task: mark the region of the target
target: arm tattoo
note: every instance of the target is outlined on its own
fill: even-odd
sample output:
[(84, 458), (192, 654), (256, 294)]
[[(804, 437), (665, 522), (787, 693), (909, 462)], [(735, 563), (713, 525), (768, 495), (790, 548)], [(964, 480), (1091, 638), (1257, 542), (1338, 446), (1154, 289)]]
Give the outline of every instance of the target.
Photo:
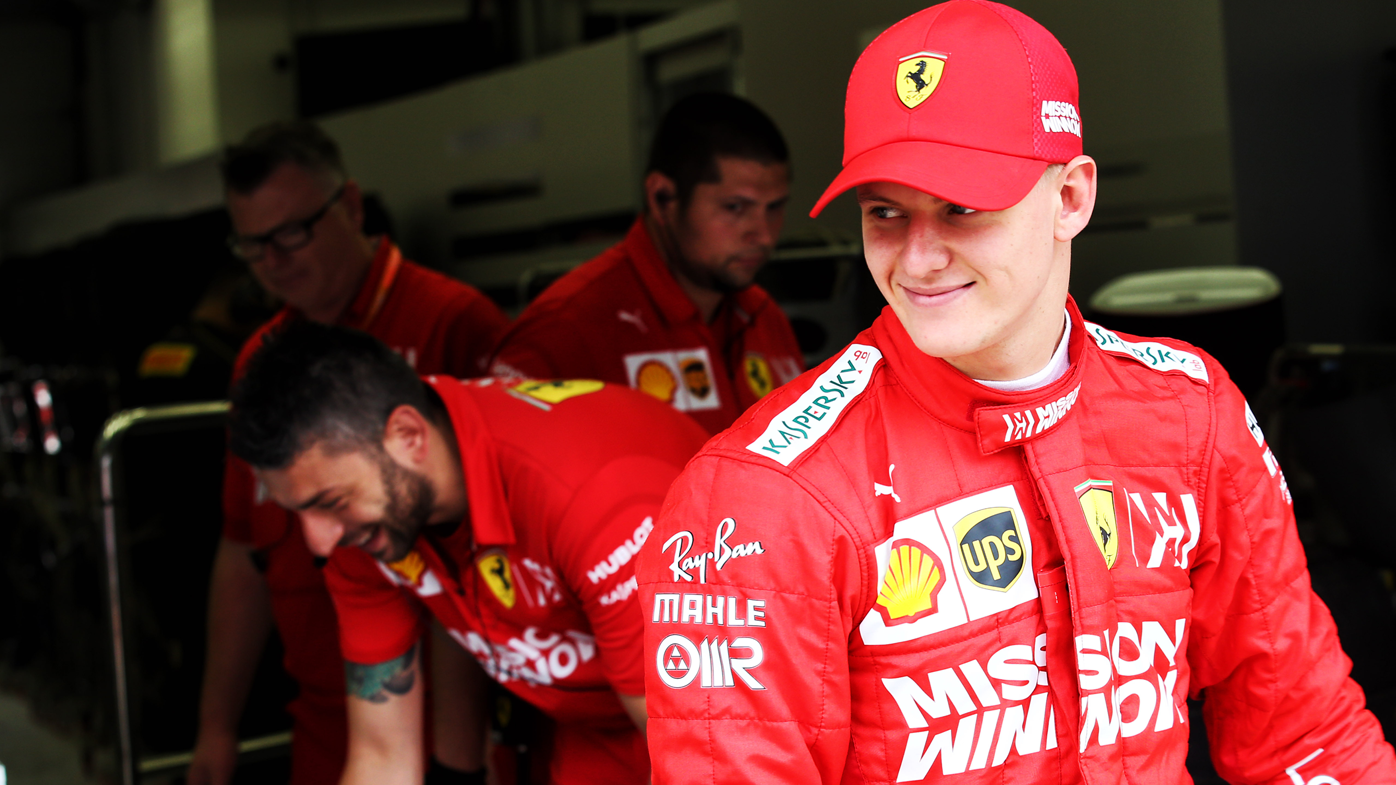
[(406, 695), (414, 686), (416, 675), (414, 660), (419, 644), (415, 644), (404, 654), (386, 662), (375, 664), (361, 664), (345, 660), (346, 694), (374, 703), (386, 703), (391, 695)]

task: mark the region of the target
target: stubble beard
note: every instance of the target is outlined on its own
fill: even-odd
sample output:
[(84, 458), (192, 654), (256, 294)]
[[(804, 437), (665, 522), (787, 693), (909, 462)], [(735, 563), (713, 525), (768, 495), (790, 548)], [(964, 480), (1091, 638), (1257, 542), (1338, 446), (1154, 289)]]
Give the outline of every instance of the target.
[(407, 556), (411, 550), (421, 530), (428, 522), (435, 503), (435, 492), (429, 481), (421, 474), (402, 467), (384, 452), (378, 459), (381, 476), (387, 499), (384, 518), (372, 525), (378, 525), (386, 535), (388, 542), (386, 550), (374, 556), (385, 563), (393, 563)]
[[(755, 272), (749, 277), (733, 271), (741, 255), (731, 255), (712, 265), (696, 260), (686, 254), (681, 239), (689, 234), (685, 218), (681, 217), (675, 227), (666, 232), (669, 236), (668, 243), (673, 260), (673, 265), (681, 274), (698, 287), (726, 295), (737, 293), (751, 286), (755, 279)], [(769, 261), (773, 249), (762, 248), (764, 258), (762, 266)]]

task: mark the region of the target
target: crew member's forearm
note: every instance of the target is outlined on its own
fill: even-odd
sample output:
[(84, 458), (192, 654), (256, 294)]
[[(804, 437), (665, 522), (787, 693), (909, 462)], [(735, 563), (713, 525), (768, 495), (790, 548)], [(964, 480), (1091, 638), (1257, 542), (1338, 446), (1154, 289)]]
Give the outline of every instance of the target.
[(423, 748), (423, 686), (420, 674), (420, 642), (401, 656), (382, 663), (366, 664), (345, 661), (349, 741), (348, 757), (341, 785), (420, 785), (425, 774)]
[(618, 698), (636, 726), (641, 731), (642, 735), (646, 733), (647, 723), (646, 703), (644, 695), (633, 696), (618, 693)]
[(421, 785), (425, 776), (421, 754), (416, 754), (410, 761), (389, 749), (373, 748), (367, 745), (350, 751), (340, 785)]
[(273, 623), (269, 595), (265, 581), (252, 564), (249, 546), (226, 540), (221, 540), (215, 557), (211, 581), (208, 613), (207, 650), (200, 700), (200, 733), (234, 734), (252, 682), (260, 656)]
[(431, 625), (432, 707), (434, 730), (434, 758), (447, 767), (460, 771), (477, 771), (485, 766), (485, 743), (488, 732), (487, 677), (472, 656), (443, 630), (438, 622)]

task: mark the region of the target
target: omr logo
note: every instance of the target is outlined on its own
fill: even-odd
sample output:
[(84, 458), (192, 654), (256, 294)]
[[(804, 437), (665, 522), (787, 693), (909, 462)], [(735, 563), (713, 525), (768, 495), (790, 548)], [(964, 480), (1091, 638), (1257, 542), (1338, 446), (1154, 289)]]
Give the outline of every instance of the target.
[(661, 677), (665, 683), (672, 688), (682, 688), (692, 682), (697, 673), (697, 667), (691, 667), (697, 663), (698, 651), (688, 639), (679, 635), (669, 635), (660, 649)]
[(976, 586), (1006, 593), (1024, 572), (1024, 552), (1018, 527), (1012, 509), (1005, 507), (995, 507), (976, 511), (964, 517), (953, 527), (967, 575)]
[(888, 566), (881, 585), (876, 604), (887, 625), (907, 624), (935, 613), (939, 607), (936, 599), (945, 584), (943, 567), (935, 554), (913, 539), (901, 539), (892, 544)]
[[(765, 690), (764, 686), (750, 672), (762, 664), (765, 656), (760, 642), (750, 637), (738, 637), (731, 640), (705, 637), (697, 646), (685, 636), (672, 633), (661, 642), (657, 657), (658, 675), (662, 683), (672, 689), (683, 689), (698, 679), (700, 688), (733, 688), (739, 682), (752, 690)], [(749, 651), (748, 656), (733, 656), (733, 649)]]

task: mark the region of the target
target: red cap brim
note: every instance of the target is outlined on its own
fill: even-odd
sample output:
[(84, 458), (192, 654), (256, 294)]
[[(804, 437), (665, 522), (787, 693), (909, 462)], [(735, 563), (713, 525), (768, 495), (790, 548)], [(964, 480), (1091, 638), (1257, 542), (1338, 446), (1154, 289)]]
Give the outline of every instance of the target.
[(966, 208), (989, 211), (1002, 210), (1017, 204), (1028, 194), (1050, 164), (1044, 161), (926, 141), (902, 141), (882, 145), (866, 152), (849, 162), (822, 195), (810, 213), (815, 218), (830, 201), (848, 189), (867, 183), (888, 182), (904, 185)]

